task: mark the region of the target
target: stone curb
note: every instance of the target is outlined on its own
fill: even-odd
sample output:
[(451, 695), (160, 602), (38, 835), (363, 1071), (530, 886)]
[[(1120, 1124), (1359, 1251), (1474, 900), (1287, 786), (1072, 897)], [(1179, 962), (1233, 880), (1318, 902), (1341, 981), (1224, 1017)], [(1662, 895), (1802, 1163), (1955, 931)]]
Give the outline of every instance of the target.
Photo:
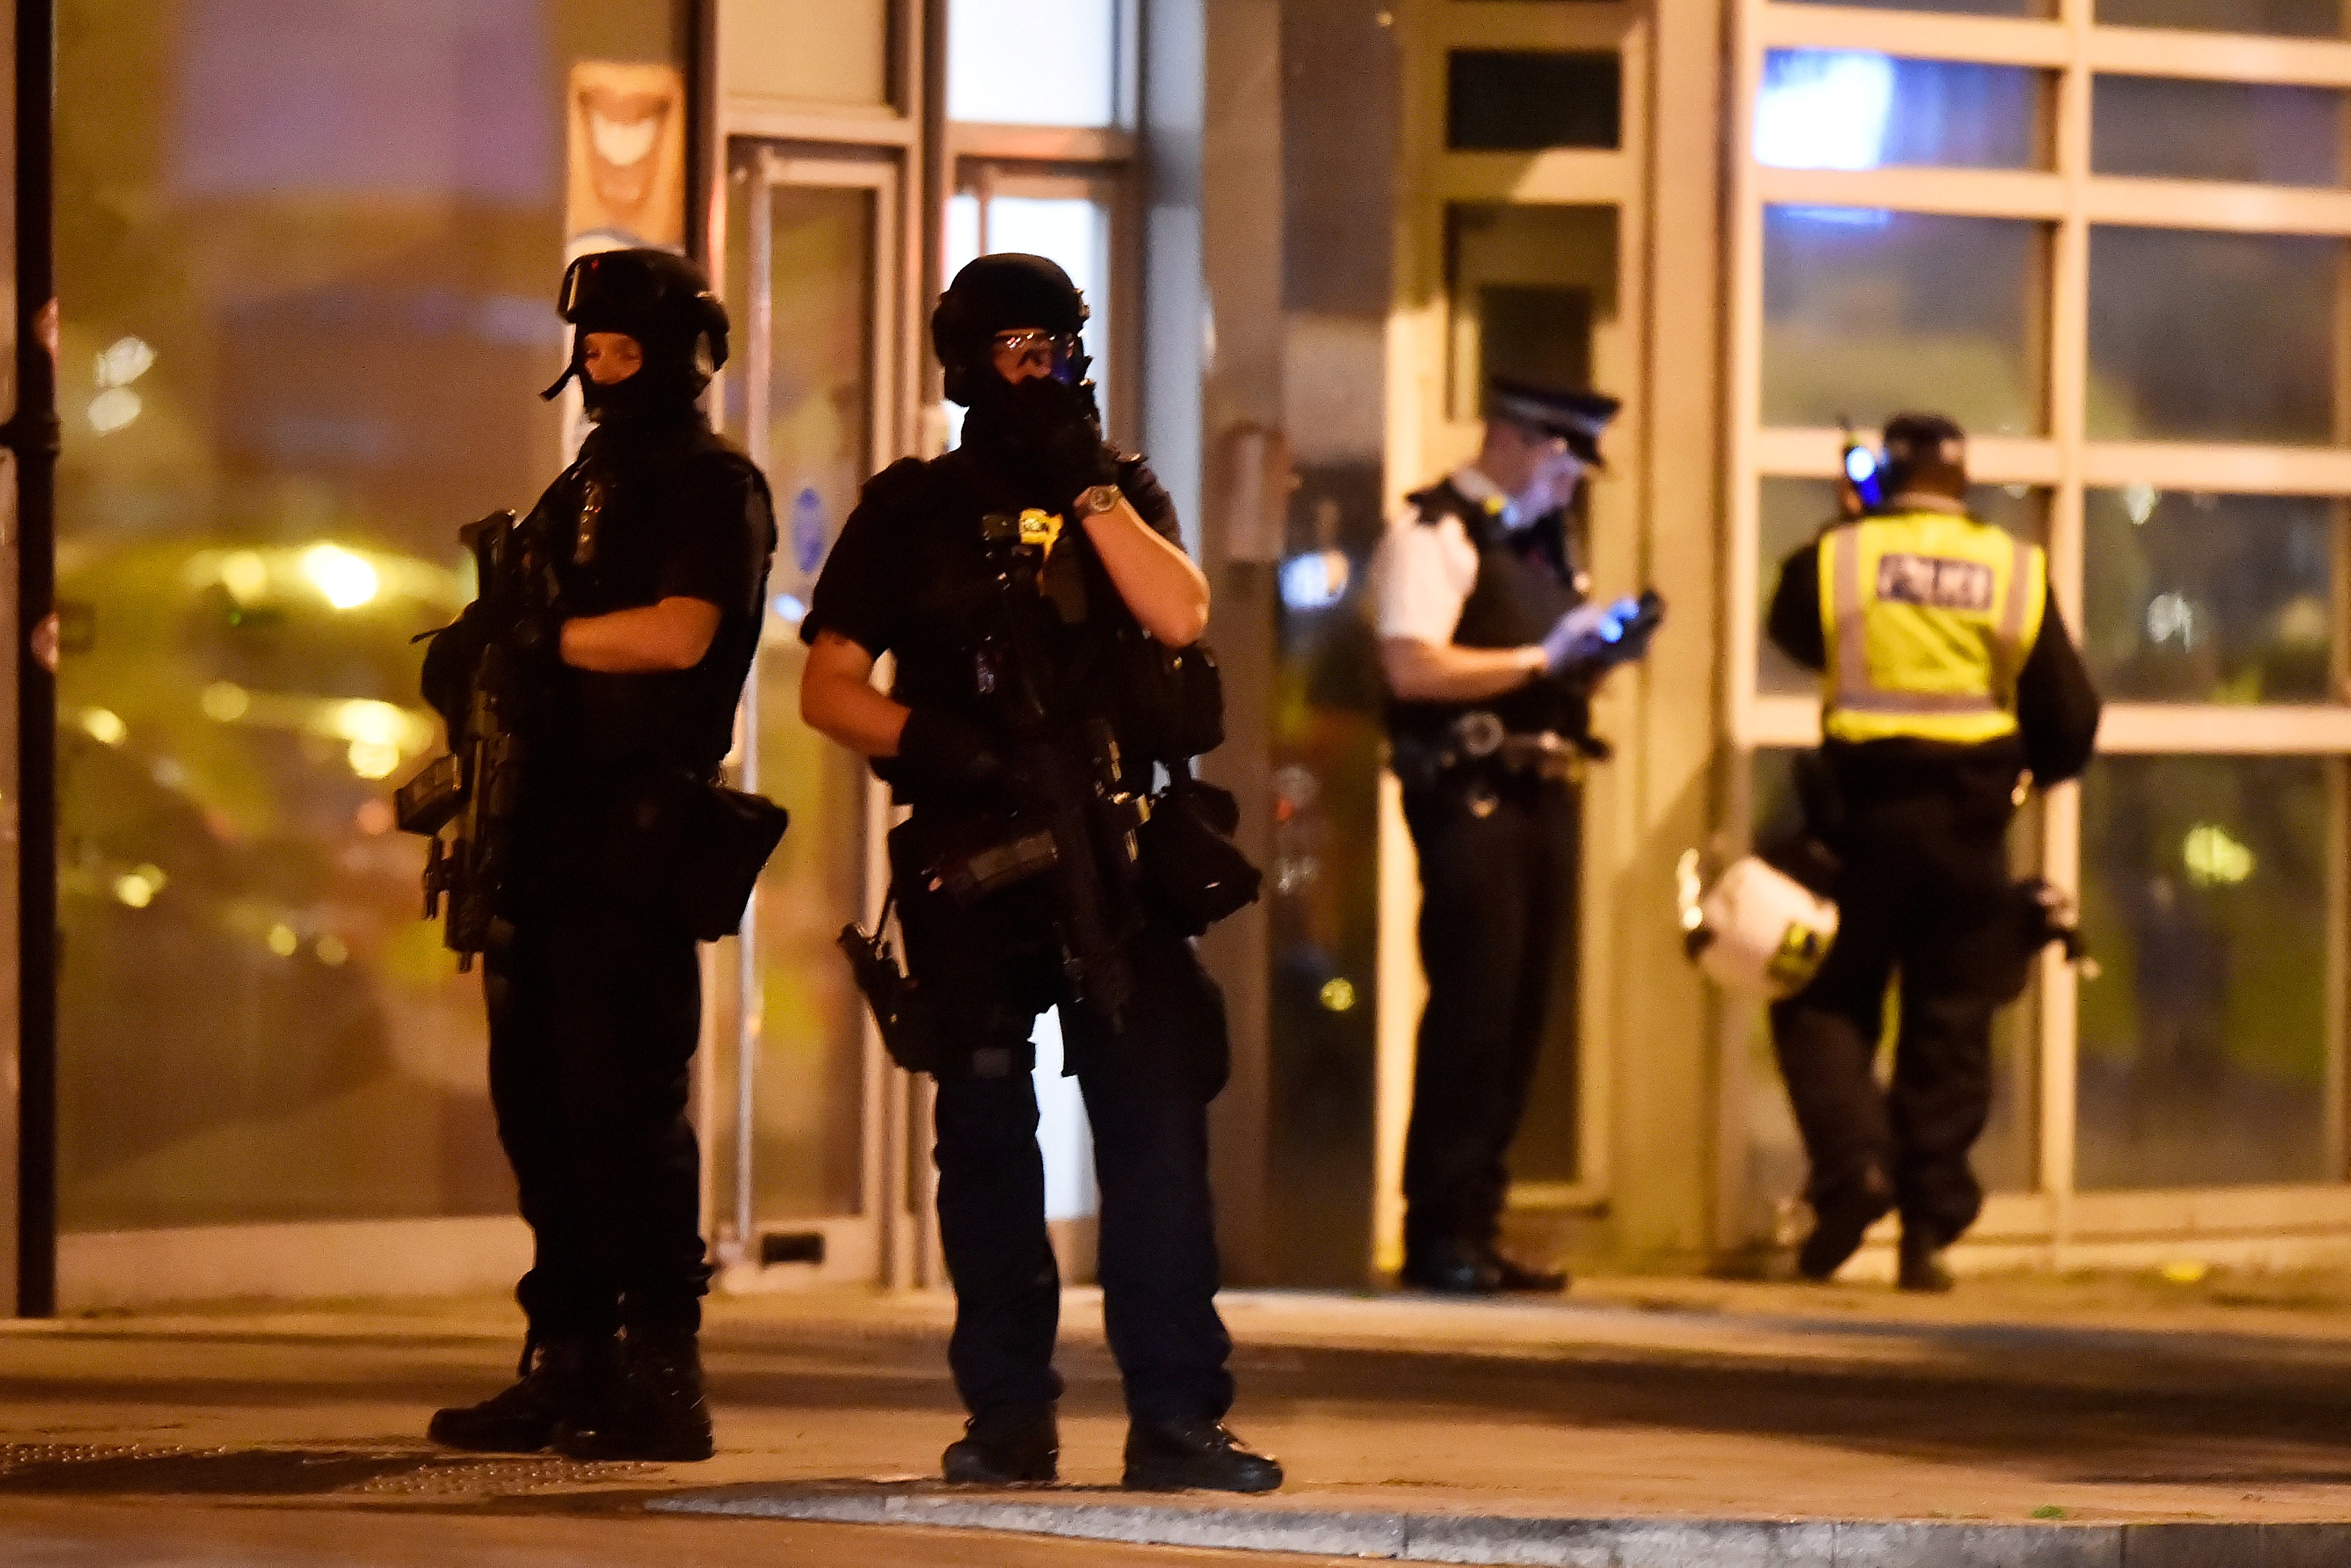
[(1541, 1568), (2337, 1568), (2351, 1563), (2351, 1523), (2218, 1523), (2022, 1524), (1925, 1521), (1585, 1520), (1162, 1503), (1046, 1501), (1051, 1494), (956, 1493), (910, 1486), (751, 1485), (672, 1495), (646, 1504), (660, 1511), (1012, 1532), (1135, 1544), (1269, 1552), (1437, 1563), (1537, 1565)]

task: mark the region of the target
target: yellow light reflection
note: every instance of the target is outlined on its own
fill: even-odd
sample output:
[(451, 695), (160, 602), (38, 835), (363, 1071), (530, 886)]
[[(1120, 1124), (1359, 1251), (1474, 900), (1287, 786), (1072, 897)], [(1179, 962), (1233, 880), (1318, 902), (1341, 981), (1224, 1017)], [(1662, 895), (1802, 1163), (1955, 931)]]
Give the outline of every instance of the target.
[(142, 867), (135, 870), (120, 875), (113, 883), (113, 893), (120, 902), (131, 909), (146, 909), (162, 888), (163, 877), (153, 867)]
[(359, 608), (373, 601), (380, 589), (380, 578), (375, 567), (364, 558), (338, 545), (322, 544), (307, 550), (300, 558), (301, 571), (333, 608), (343, 610)]
[(300, 945), (297, 934), (289, 926), (281, 923), (272, 927), (266, 937), (266, 943), (272, 952), (282, 958), (291, 958)]
[(88, 407), (87, 417), (93, 431), (99, 435), (113, 433), (135, 421), (143, 410), (143, 403), (139, 394), (127, 387), (116, 387), (101, 391), (92, 398)]
[(200, 696), (200, 705), (205, 715), (220, 722), (233, 722), (244, 717), (250, 706), (250, 696), (244, 689), (233, 683), (223, 681), (207, 686)]
[(259, 553), (248, 550), (233, 552), (222, 558), (219, 567), (220, 581), (240, 604), (248, 604), (266, 596), (269, 584), (269, 572), (266, 562)]
[(2223, 826), (2207, 824), (2196, 826), (2187, 834), (2183, 846), (2183, 858), (2191, 884), (2204, 888), (2232, 886), (2243, 883), (2252, 875), (2256, 861), (2252, 848), (2234, 838)]
[(1320, 1002), (1326, 1010), (1335, 1012), (1344, 1012), (1353, 1009), (1356, 1002), (1356, 992), (1351, 981), (1343, 977), (1337, 977), (1326, 982), (1320, 990), (1319, 996)]
[(338, 738), (378, 745), (397, 745), (408, 732), (408, 716), (393, 704), (375, 700), (353, 699), (338, 703), (329, 719), (330, 729)]
[(348, 749), (348, 761), (355, 774), (363, 779), (379, 780), (388, 777), (400, 765), (401, 753), (397, 745), (367, 741), (353, 741)]
[(314, 950), (320, 962), (329, 967), (338, 967), (347, 961), (350, 955), (347, 944), (331, 933), (321, 937), (316, 944)]
[(83, 728), (92, 738), (108, 746), (120, 746), (127, 740), (128, 731), (126, 722), (110, 711), (100, 707), (83, 711), (80, 721)]

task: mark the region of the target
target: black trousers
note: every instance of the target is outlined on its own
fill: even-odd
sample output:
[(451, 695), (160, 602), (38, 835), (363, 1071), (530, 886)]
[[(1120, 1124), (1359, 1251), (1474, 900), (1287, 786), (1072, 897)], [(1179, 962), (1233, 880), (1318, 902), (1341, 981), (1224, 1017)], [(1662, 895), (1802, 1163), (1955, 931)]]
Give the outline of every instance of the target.
[(1408, 792), (1404, 807), (1417, 854), (1423, 897), (1417, 933), (1429, 994), (1418, 1033), (1414, 1094), (1404, 1172), (1407, 1251), (1449, 1242), (1491, 1243), (1508, 1191), (1507, 1155), (1521, 1123), (1553, 993), (1554, 966), (1573, 963), (1580, 847), (1579, 794), (1566, 784), (1515, 781), (1482, 816), (1460, 791)]
[[(1873, 1168), (1892, 1185), (1906, 1230), (1939, 1247), (1958, 1239), (1976, 1220), (1983, 1198), (1968, 1157), (1985, 1125), (1991, 1102), (1991, 1023), (2019, 962), (2004, 842), (2009, 802), (1932, 788), (1891, 794), (1846, 798), (1847, 826), (1841, 836), (1840, 932), (1819, 974), (1805, 991), (1771, 1009), (1774, 1047), (1811, 1164), (1809, 1194), (1816, 1204), (1855, 1191)], [(1898, 1024), (1891, 1085), (1882, 1088), (1874, 1073), (1889, 985), (1898, 977)]]
[(689, 1064), (699, 1032), (700, 982), (695, 940), (680, 926), (647, 916), (582, 871), (595, 863), (589, 846), (568, 863), (544, 844), (512, 907), (513, 937), (486, 958), (492, 1106), (534, 1240), (534, 1262), (516, 1293), (535, 1333), (603, 1333), (621, 1324), (653, 1329), (697, 1330), (708, 1278), (699, 1222), (699, 1156), (688, 1112)]
[[(1137, 991), (1116, 1035), (1081, 1008), (1063, 1006), (1065, 1058), (1075, 1067), (1091, 1125), (1100, 1199), (1098, 1266), (1109, 1345), (1122, 1372), (1127, 1407), (1137, 1419), (1221, 1418), (1233, 1400), (1229, 1337), (1213, 1303), (1219, 1275), (1208, 1180), (1207, 1106), (1224, 1080), (1227, 1047), (1221, 995), (1182, 936), (1148, 926), (1128, 947)], [(935, 1127), (941, 1241), (958, 1302), (948, 1356), (958, 1394), (972, 1412), (1052, 1403), (1063, 1386), (1052, 1366), (1060, 1299), (1059, 1273), (1044, 1216), (1044, 1176), (1029, 1037), (1037, 1015), (1054, 1002), (1058, 979), (1051, 955), (1020, 940), (1038, 922), (1017, 901), (982, 919), (946, 919), (917, 905), (903, 911), (911, 971), (939, 1002), (952, 1061), (937, 1074)]]

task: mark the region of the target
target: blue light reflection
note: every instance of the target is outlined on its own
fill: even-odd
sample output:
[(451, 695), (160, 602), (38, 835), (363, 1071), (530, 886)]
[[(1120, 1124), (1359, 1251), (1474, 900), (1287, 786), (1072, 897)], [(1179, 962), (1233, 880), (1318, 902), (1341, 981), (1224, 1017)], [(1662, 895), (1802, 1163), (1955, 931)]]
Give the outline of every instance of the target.
[(1845, 51), (1792, 50), (1774, 52), (1767, 59), (1756, 112), (1753, 155), (1760, 163), (1777, 168), (1859, 171), (1884, 167), (1897, 70), (1894, 59), (1882, 54)]

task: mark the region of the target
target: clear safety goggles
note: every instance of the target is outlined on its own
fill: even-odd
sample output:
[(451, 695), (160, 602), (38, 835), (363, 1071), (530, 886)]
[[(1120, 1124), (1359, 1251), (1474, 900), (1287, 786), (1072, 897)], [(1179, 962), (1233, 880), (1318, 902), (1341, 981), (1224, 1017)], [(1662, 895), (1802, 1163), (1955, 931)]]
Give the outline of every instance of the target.
[(991, 339), (991, 353), (1000, 371), (1029, 368), (1040, 369), (1063, 383), (1074, 383), (1082, 369), (1081, 346), (1077, 335), (1050, 333), (1040, 330), (1011, 330), (996, 333)]

